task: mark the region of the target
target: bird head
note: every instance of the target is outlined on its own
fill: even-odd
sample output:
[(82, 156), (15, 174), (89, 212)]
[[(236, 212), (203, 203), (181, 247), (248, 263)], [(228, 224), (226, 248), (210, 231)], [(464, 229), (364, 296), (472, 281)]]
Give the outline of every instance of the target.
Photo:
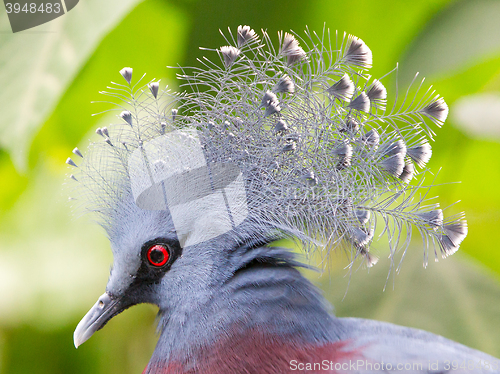
[(74, 334), (75, 346), (80, 345), (114, 316), (130, 306), (140, 303), (157, 304), (163, 312), (174, 308), (177, 312), (186, 306), (185, 301), (207, 298), (234, 268), (229, 262), (231, 250), (238, 243), (250, 239), (246, 234), (249, 224), (242, 224), (248, 215), (243, 176), (237, 165), (232, 162), (207, 164), (196, 129), (183, 129), (158, 136), (147, 142), (143, 142), (128, 155), (126, 184), (113, 203), (113, 214), (109, 214), (106, 227), (114, 257), (114, 262), (106, 291), (79, 324)]
[(299, 242), (306, 252), (315, 249), (329, 251), (343, 247), (352, 263), (359, 259), (369, 266), (375, 265), (377, 257), (369, 251), (375, 232), (387, 235), (391, 259), (408, 246), (413, 226), (423, 235), (426, 257), (428, 247), (438, 248), (444, 257), (455, 252), (466, 235), (467, 227), (462, 215), (444, 219), (438, 204), (425, 202), (429, 185), (424, 185), (425, 167), (431, 155), (432, 126), (442, 126), (448, 111), (445, 101), (430, 90), (422, 94), (417, 88), (410, 103), (396, 106), (399, 99), (396, 94), (394, 109), (386, 111), (387, 92), (380, 80), (372, 80), (367, 71), (372, 65), (372, 53), (363, 41), (357, 37), (306, 33), (304, 40), (291, 33), (279, 33), (277, 50), (269, 35), (263, 31), (262, 40), (249, 26), (240, 26), (235, 34), (227, 38), (228, 45), (215, 50), (217, 61), (204, 60), (201, 68), (182, 68), (178, 77), (187, 91), (179, 93), (160, 88), (159, 81), (133, 81), (131, 67), (120, 70), (125, 83), (112, 85), (106, 93), (117, 106), (119, 123), (95, 131), (102, 140), (90, 145), (85, 157), (77, 148), (73, 151), (82, 161), (66, 160), (75, 169), (71, 177), (78, 184), (83, 206), (98, 215), (110, 239), (114, 260), (106, 291), (79, 324), (74, 336), (77, 347), (114, 316), (133, 304), (150, 303), (158, 305), (163, 316), (180, 318), (219, 290), (221, 284), (244, 264), (246, 252), (238, 249), (253, 241), (267, 243), (274, 238), (290, 238)]

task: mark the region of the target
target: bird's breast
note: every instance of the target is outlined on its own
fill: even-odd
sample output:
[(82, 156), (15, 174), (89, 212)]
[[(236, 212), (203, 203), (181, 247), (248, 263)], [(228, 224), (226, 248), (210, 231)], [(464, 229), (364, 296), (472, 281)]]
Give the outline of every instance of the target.
[(226, 374), (245, 373), (249, 374), (304, 373), (340, 373), (345, 372), (343, 364), (362, 358), (361, 352), (353, 347), (352, 342), (348, 340), (323, 343), (302, 343), (293, 341), (284, 337), (266, 334), (260, 331), (253, 330), (239, 335), (220, 339), (210, 346), (197, 349), (191, 356), (183, 359), (162, 362), (150, 363), (142, 374), (193, 374), (197, 373), (210, 374)]

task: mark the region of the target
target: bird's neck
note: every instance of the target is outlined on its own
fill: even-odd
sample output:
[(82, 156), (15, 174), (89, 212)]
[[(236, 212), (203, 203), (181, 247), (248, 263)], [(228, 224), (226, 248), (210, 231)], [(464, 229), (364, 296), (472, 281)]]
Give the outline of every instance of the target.
[[(322, 344), (338, 340), (338, 329), (335, 318), (328, 312), (328, 305), (318, 291), (297, 269), (290, 253), (283, 249), (255, 248), (255, 252), (247, 253), (247, 260), (238, 267), (202, 304), (194, 302), (188, 313), (176, 313), (174, 310), (162, 317), (162, 332), (150, 364), (157, 367), (189, 362), (194, 365), (205, 357), (213, 356), (213, 347), (236, 346), (244, 350), (248, 348), (266, 350), (271, 349), (269, 344), (285, 344), (290, 349), (290, 347)], [(230, 349), (235, 354), (242, 354)]]

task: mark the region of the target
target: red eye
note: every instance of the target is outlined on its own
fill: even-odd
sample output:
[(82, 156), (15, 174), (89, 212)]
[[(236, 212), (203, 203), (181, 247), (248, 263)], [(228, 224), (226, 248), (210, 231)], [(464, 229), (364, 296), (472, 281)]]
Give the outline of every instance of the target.
[(147, 258), (150, 264), (156, 267), (160, 267), (166, 264), (169, 259), (169, 253), (166, 247), (162, 245), (155, 245), (148, 249), (147, 254)]

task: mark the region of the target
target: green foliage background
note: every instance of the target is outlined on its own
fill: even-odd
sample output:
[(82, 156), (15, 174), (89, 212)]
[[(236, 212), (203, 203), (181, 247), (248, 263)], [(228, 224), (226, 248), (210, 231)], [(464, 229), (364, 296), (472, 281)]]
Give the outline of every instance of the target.
[[(469, 235), (458, 254), (422, 269), (422, 251), (416, 241), (399, 274), (391, 274), (387, 282), (388, 264), (383, 261), (369, 271), (358, 269), (351, 278), (345, 276), (342, 256), (333, 257), (331, 269), (322, 276), (312, 275), (335, 306), (337, 315), (374, 318), (429, 330), (500, 357), (500, 251), (496, 235), (500, 222), (500, 136), (476, 137), (459, 129), (453, 113), (462, 98), (479, 94), (500, 95), (500, 2), (496, 0), (344, 1), (321, 0), (255, 1), (228, 0), (82, 0), (70, 13), (40, 27), (12, 35), (5, 12), (0, 15), (0, 373), (141, 373), (155, 345), (154, 306), (136, 306), (117, 317), (78, 350), (73, 348), (72, 333), (76, 324), (104, 290), (112, 257), (104, 233), (87, 217), (73, 218), (62, 183), (67, 170), (63, 162), (77, 144), (83, 151), (97, 126), (105, 126), (112, 118), (90, 115), (108, 108), (103, 104), (91, 104), (110, 81), (122, 79), (117, 72), (124, 66), (132, 66), (136, 75), (147, 72), (149, 78), (159, 78), (176, 88), (174, 73), (165, 66), (192, 65), (204, 54), (197, 47), (217, 47), (225, 43), (217, 30), (249, 23), (256, 30), (264, 29), (275, 36), (278, 30), (322, 30), (324, 26), (360, 36), (374, 52), (374, 66), (370, 73), (377, 78), (392, 70), (399, 60), (399, 85), (404, 88), (419, 70), (447, 101), (453, 114), (442, 129), (438, 129), (430, 167), (435, 173), (440, 167), (435, 192), (444, 206), (462, 199), (450, 212), (467, 211)], [(382, 258), (387, 254), (382, 243), (376, 248)], [(475, 134), (481, 134), (481, 123), (478, 119)], [(443, 184), (459, 180), (461, 184)]]

